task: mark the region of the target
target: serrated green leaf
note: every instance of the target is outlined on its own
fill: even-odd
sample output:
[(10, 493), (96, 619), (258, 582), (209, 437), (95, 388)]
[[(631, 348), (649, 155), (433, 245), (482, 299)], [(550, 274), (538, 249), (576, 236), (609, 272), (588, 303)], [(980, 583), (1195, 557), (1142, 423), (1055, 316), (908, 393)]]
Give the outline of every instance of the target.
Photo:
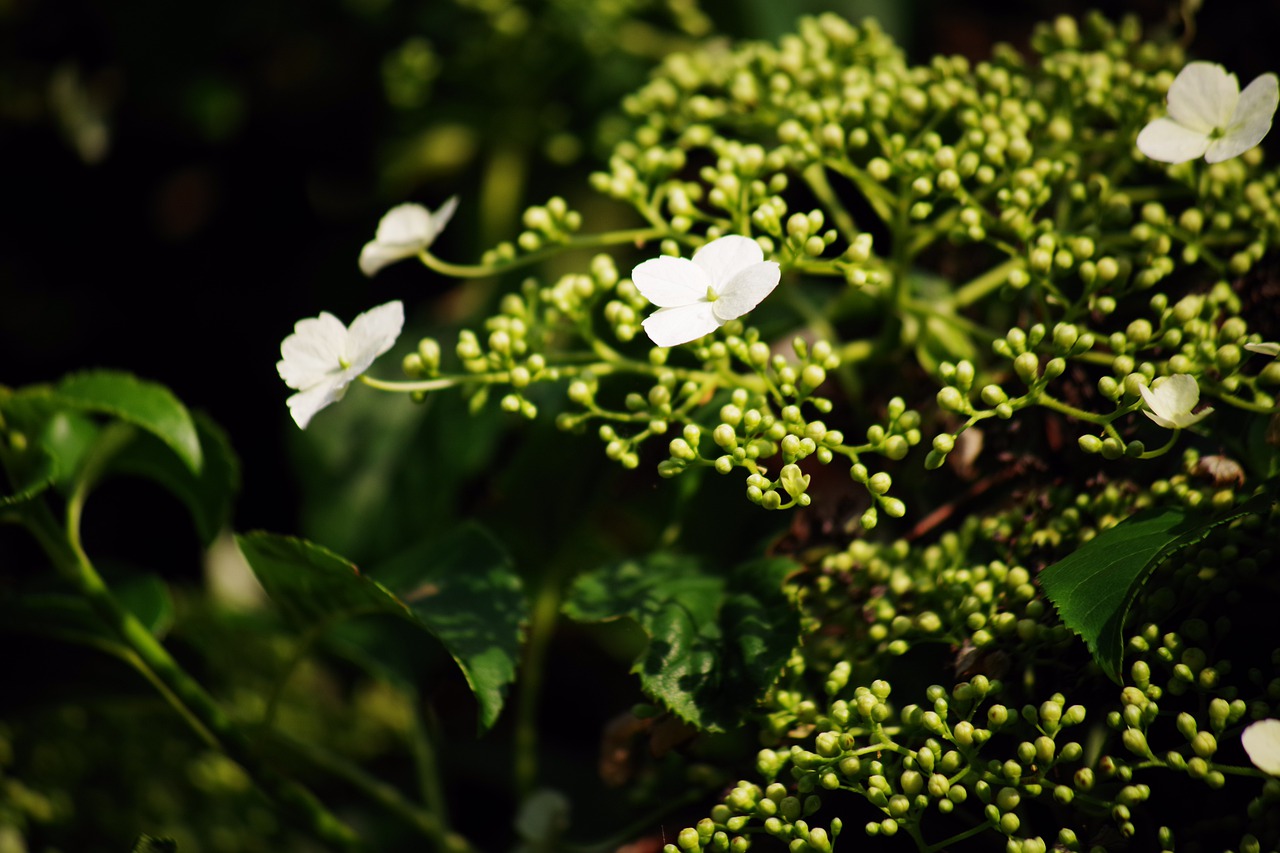
[(403, 616), (409, 614), (408, 606), (380, 584), (365, 575), (353, 564), (323, 547), (301, 539), (259, 532), (236, 536), (240, 549), (266, 591), (288, 622), (298, 628), (310, 628), (320, 623), (369, 614), (381, 613)]
[(1248, 514), (1265, 511), (1273, 501), (1268, 495), (1258, 495), (1226, 514), (1208, 519), (1191, 515), (1182, 507), (1143, 510), (1098, 535), (1071, 554), (1043, 570), (1039, 579), (1046, 596), (1055, 606), (1064, 624), (1084, 639), (1096, 662), (1111, 679), (1119, 683), (1123, 649), (1123, 625), (1133, 602), (1154, 569), (1169, 556), (1204, 539), (1212, 529)]
[(479, 726), (486, 731), (498, 717), (507, 689), (514, 679), (527, 608), (519, 579), (505, 550), (477, 525), (467, 523), (442, 540), (422, 543), (390, 561), (377, 573), (385, 585), (361, 573), (353, 564), (315, 544), (292, 538), (256, 532), (237, 537), (243, 553), (271, 598), (296, 627), (309, 628), (365, 614), (388, 614), (403, 618), (434, 635), (445, 647), (464, 674), (480, 706)]
[(237, 457), (221, 428), (208, 417), (198, 412), (192, 415), (198, 435), (203, 463), (197, 473), (178, 460), (167, 445), (151, 434), (141, 433), (110, 461), (110, 470), (146, 477), (157, 482), (184, 502), (190, 511), (202, 544), (208, 546), (229, 521), (234, 497), (239, 485), (239, 469)]
[(734, 727), (775, 681), (798, 639), (799, 619), (782, 590), (783, 579), (797, 567), (791, 561), (779, 558), (757, 560), (737, 567), (726, 576), (709, 572), (692, 558), (660, 553), (642, 560), (627, 561), (603, 567), (579, 578), (570, 589), (563, 609), (573, 619), (589, 622), (628, 618), (637, 623), (650, 640), (632, 670), (640, 674), (643, 689), (684, 720), (704, 730), (718, 731)]
[(58, 403), (64, 406), (112, 416), (133, 424), (153, 434), (171, 448), (192, 472), (199, 473), (202, 463), (200, 441), (194, 421), (185, 406), (165, 386), (139, 379), (131, 374), (112, 371), (91, 371), (68, 376), (54, 386), (53, 393)]

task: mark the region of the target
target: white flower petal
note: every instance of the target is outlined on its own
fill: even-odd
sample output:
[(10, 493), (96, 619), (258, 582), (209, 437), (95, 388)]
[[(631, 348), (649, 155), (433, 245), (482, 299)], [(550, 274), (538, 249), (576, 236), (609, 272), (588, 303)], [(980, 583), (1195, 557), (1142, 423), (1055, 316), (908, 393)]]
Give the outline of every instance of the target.
[(722, 322), (740, 317), (756, 307), (778, 285), (780, 278), (780, 268), (777, 262), (757, 262), (743, 269), (731, 278), (720, 291), (718, 299), (712, 303), (714, 315)]
[(1280, 81), (1274, 73), (1268, 73), (1260, 76), (1251, 82), (1241, 94), (1230, 123), (1222, 137), (1211, 144), (1205, 155), (1207, 161), (1211, 163), (1219, 162), (1239, 155), (1259, 144), (1271, 129), (1274, 116), (1280, 101)]
[(1280, 719), (1265, 719), (1253, 723), (1244, 729), (1241, 735), (1242, 744), (1252, 763), (1261, 770), (1273, 776), (1280, 776)]
[(714, 315), (712, 309), (713, 303), (704, 301), (676, 307), (661, 308), (648, 317), (642, 324), (649, 337), (658, 347), (670, 347), (689, 342), (715, 331), (721, 324)]
[(1162, 162), (1179, 163), (1195, 159), (1205, 154), (1211, 143), (1208, 133), (1190, 129), (1169, 118), (1162, 117), (1154, 120), (1144, 127), (1137, 137), (1136, 144), (1140, 151), (1148, 158)]
[(347, 329), (333, 314), (323, 312), (317, 317), (300, 320), (295, 326), (295, 331), (282, 342), (281, 349), (282, 360), (277, 363), (278, 373), (288, 386), (297, 389), (305, 389), (325, 380), (326, 376), (336, 370), (340, 370), (340, 360), (345, 357)]
[(1244, 344), (1244, 348), (1249, 351), (1274, 357), (1280, 356), (1280, 343), (1272, 342), (1265, 342), (1263, 343), (1248, 343)]
[(356, 376), (364, 372), (376, 358), (391, 348), (401, 333), (404, 321), (403, 303), (397, 300), (376, 307), (357, 316), (353, 321), (348, 332), (347, 359)]
[(420, 204), (412, 203), (403, 203), (392, 208), (381, 218), (377, 227), (375, 239), (378, 243), (390, 245), (419, 243), (432, 233), (432, 216), (429, 210)]
[(1235, 112), (1240, 93), (1238, 79), (1221, 65), (1207, 62), (1190, 62), (1182, 69), (1172, 83), (1168, 92), (1168, 111), (1170, 118), (1189, 129), (1208, 133), (1216, 129), (1226, 128)]
[(300, 429), (305, 429), (314, 415), (320, 410), (341, 398), (345, 392), (347, 382), (340, 385), (328, 384), (322, 384), (292, 395), (286, 401), (292, 416)]
[(1159, 384), (1154, 393), (1163, 406), (1161, 413), (1172, 419), (1177, 414), (1190, 413), (1199, 401), (1199, 390), (1198, 385), (1194, 377), (1188, 374), (1174, 374), (1166, 378)]
[(758, 243), (752, 239), (739, 235), (727, 235), (704, 245), (694, 254), (692, 261), (709, 276), (717, 293), (722, 293), (725, 285), (740, 271), (752, 265), (763, 261), (763, 252)]
[(383, 216), (378, 225), (375, 238), (362, 248), (359, 264), (364, 275), (371, 276), (389, 264), (416, 255), (431, 245), (452, 217), (459, 199), (455, 196), (448, 199), (434, 214), (420, 204), (408, 203), (395, 206)]
[(1214, 407), (1207, 407), (1198, 412), (1193, 414), (1189, 413), (1184, 413), (1179, 415), (1176, 420), (1177, 426), (1181, 428), (1187, 428), (1201, 421), (1214, 411)]
[(359, 265), (362, 272), (367, 276), (371, 277), (384, 267), (404, 259), (418, 255), (419, 247), (416, 245), (394, 245), (384, 244), (373, 241), (366, 244), (362, 249), (359, 259)]
[(1154, 411), (1163, 405), (1161, 398), (1156, 396), (1152, 389), (1145, 385), (1139, 385), (1140, 393), (1148, 408)]
[(1140, 392), (1150, 411), (1143, 412), (1162, 427), (1172, 429), (1182, 429), (1197, 423), (1213, 411), (1211, 407), (1193, 415), (1192, 411), (1199, 402), (1199, 388), (1194, 377), (1188, 374), (1174, 374), (1159, 381), (1156, 387), (1152, 389), (1140, 385)]
[(432, 215), (432, 230), (427, 238), (426, 247), (433, 243), (452, 218), (458, 205), (458, 196), (455, 195), (446, 200)]
[(353, 322), (350, 330), (328, 312), (298, 322), (293, 333), (282, 342), (281, 351), (283, 357), (277, 364), (277, 370), (286, 384), (299, 391), (286, 401), (299, 428), (305, 428), (316, 412), (343, 397), (349, 384), (369, 367), (375, 359), (393, 345), (402, 328), (404, 315), (402, 302), (392, 301), (360, 315)]
[(670, 308), (689, 305), (706, 298), (708, 289), (713, 283), (705, 271), (690, 260), (664, 256), (642, 262), (633, 269), (631, 277), (638, 291), (652, 303), (660, 308)]

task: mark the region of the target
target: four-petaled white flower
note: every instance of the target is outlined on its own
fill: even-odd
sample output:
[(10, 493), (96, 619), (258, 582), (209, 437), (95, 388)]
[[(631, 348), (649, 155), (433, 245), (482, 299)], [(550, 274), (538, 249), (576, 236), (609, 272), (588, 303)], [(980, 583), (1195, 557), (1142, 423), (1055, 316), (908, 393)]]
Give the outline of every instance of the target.
[(1170, 429), (1182, 429), (1197, 423), (1213, 411), (1211, 407), (1205, 409), (1198, 413), (1192, 413), (1199, 400), (1199, 389), (1195, 378), (1188, 374), (1175, 374), (1156, 381), (1154, 389), (1140, 385), (1140, 392), (1149, 410), (1143, 410), (1145, 414), (1160, 426)]
[(1248, 343), (1244, 344), (1244, 348), (1249, 351), (1274, 357), (1280, 357), (1280, 343), (1274, 342), (1264, 342), (1262, 343)]
[(447, 224), (455, 211), (458, 200), (456, 196), (449, 198), (434, 214), (420, 204), (406, 203), (394, 207), (383, 216), (377, 228), (375, 239), (364, 245), (358, 262), (362, 271), (367, 276), (372, 276), (385, 266), (400, 260), (414, 256), (431, 245)]
[(279, 374), (288, 386), (299, 391), (287, 399), (287, 404), (299, 428), (305, 429), (316, 412), (343, 397), (349, 384), (368, 369), (375, 359), (392, 347), (401, 332), (404, 320), (403, 303), (393, 300), (357, 316), (349, 328), (331, 314), (323, 312), (317, 317), (300, 320), (295, 326), (294, 333), (285, 338), (281, 346), (282, 359), (276, 364)]
[(1237, 78), (1220, 65), (1207, 62), (1191, 62), (1180, 71), (1167, 91), (1168, 116), (1154, 119), (1137, 136), (1137, 148), (1150, 159), (1171, 163), (1181, 163), (1202, 156), (1211, 164), (1235, 157), (1256, 146), (1269, 132), (1280, 98), (1280, 81), (1273, 72), (1255, 78), (1241, 93)]
[(1252, 763), (1261, 770), (1273, 776), (1280, 776), (1280, 719), (1265, 719), (1253, 723), (1244, 729), (1241, 736), (1242, 744)]
[(641, 294), (660, 309), (643, 321), (643, 328), (657, 346), (668, 347), (689, 342), (710, 333), (728, 321), (740, 317), (754, 308), (776, 287), (780, 279), (780, 267), (776, 262), (763, 260), (763, 251), (753, 239), (737, 235), (728, 235), (706, 244), (689, 259), (662, 257), (645, 261), (633, 268), (632, 280)]

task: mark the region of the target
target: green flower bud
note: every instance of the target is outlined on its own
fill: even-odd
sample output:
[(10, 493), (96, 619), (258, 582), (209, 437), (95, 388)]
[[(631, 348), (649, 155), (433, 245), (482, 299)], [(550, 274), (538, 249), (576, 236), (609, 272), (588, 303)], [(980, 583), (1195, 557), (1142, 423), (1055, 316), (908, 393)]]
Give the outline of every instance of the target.
[(1122, 736), (1122, 742), (1129, 751), (1141, 757), (1150, 757), (1150, 751), (1144, 734), (1139, 730), (1135, 728), (1126, 728)]
[(939, 390), (936, 397), (937, 404), (944, 410), (958, 413), (963, 411), (967, 408), (966, 403), (960, 391), (955, 388), (950, 386), (946, 386)]
[(1039, 361), (1036, 355), (1031, 352), (1024, 352), (1017, 357), (1014, 362), (1014, 368), (1016, 373), (1023, 382), (1029, 385), (1035, 382), (1038, 377), (1039, 369)]
[(1210, 732), (1204, 731), (1199, 731), (1191, 740), (1191, 745), (1194, 752), (1199, 756), (1206, 759), (1211, 758), (1217, 749), (1217, 742), (1215, 737)]

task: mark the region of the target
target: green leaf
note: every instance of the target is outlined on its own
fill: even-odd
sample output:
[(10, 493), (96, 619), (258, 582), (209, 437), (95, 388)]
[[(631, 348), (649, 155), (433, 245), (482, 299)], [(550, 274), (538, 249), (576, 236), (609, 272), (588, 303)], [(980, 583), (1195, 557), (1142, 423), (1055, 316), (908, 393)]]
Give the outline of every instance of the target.
[[(84, 598), (75, 595), (59, 593), (29, 593), (0, 600), (0, 621), (6, 629), (52, 637), (91, 646), (118, 656), (126, 656), (128, 652), (114, 629), (103, 621)], [(112, 591), (122, 606), (136, 617), (157, 637), (163, 637), (174, 624), (174, 605), (167, 586), (160, 578), (153, 575), (140, 575), (112, 585)]]
[(25, 447), (15, 461), (10, 461), (11, 476), (14, 481), (12, 494), (0, 494), (0, 508), (17, 505), (30, 500), (50, 487), (55, 480), (57, 467), (53, 457), (39, 445)]
[(241, 549), (264, 587), (292, 624), (306, 630), (365, 614), (395, 614), (434, 635), (459, 665), (480, 705), (479, 728), (486, 731), (499, 716), (508, 686), (513, 682), (527, 610), (520, 581), (506, 552), (476, 524), (459, 526), (442, 541), (424, 542), (388, 562), (378, 574), (385, 585), (361, 573), (353, 564), (319, 546), (294, 538), (255, 532), (237, 537)]
[(170, 838), (154, 838), (142, 833), (135, 842), (132, 853), (175, 853), (178, 849), (176, 841)]
[(236, 536), (239, 547), (268, 594), (280, 609), (288, 622), (299, 628), (310, 628), (320, 623), (376, 613), (387, 613), (399, 616), (408, 615), (408, 607), (392, 593), (362, 573), (354, 564), (318, 545), (300, 539), (261, 532), (254, 532)]
[(14, 494), (0, 497), (0, 506), (18, 504), (30, 499), (51, 486), (69, 481), (77, 469), (85, 453), (97, 435), (98, 427), (92, 420), (77, 413), (59, 410), (47, 388), (37, 387), (0, 396), (0, 414), (9, 433), (3, 448), (4, 465), (14, 486)]
[(590, 622), (629, 618), (649, 636), (648, 645), (632, 669), (640, 674), (643, 689), (684, 720), (704, 730), (719, 731), (739, 725), (744, 713), (760, 700), (778, 677), (799, 636), (799, 619), (782, 590), (783, 579), (797, 568), (790, 560), (778, 558), (756, 560), (734, 568), (727, 577), (707, 571), (692, 558), (660, 553), (642, 560), (627, 561), (603, 567), (579, 578), (570, 589), (563, 609), (573, 619)]
[(1064, 624), (1084, 639), (1096, 662), (1111, 679), (1119, 683), (1123, 649), (1123, 628), (1125, 619), (1139, 592), (1154, 569), (1169, 556), (1204, 539), (1212, 529), (1248, 514), (1265, 512), (1273, 500), (1269, 495), (1259, 494), (1226, 514), (1209, 519), (1189, 515), (1184, 507), (1143, 510), (1098, 535), (1068, 556), (1043, 570), (1039, 579), (1046, 596), (1055, 606)]
[(111, 371), (93, 371), (67, 376), (52, 389), (58, 403), (86, 411), (110, 415), (133, 424), (153, 434), (170, 447), (193, 473), (200, 472), (202, 457), (199, 436), (192, 418), (185, 406), (164, 386), (139, 379), (129, 374)]
[(234, 497), (239, 485), (239, 468), (237, 458), (223, 431), (209, 417), (196, 412), (192, 417), (197, 431), (203, 464), (197, 473), (180, 461), (163, 442), (151, 434), (141, 433), (110, 461), (110, 470), (146, 477), (157, 482), (183, 501), (191, 513), (202, 544), (208, 546), (229, 521)]

